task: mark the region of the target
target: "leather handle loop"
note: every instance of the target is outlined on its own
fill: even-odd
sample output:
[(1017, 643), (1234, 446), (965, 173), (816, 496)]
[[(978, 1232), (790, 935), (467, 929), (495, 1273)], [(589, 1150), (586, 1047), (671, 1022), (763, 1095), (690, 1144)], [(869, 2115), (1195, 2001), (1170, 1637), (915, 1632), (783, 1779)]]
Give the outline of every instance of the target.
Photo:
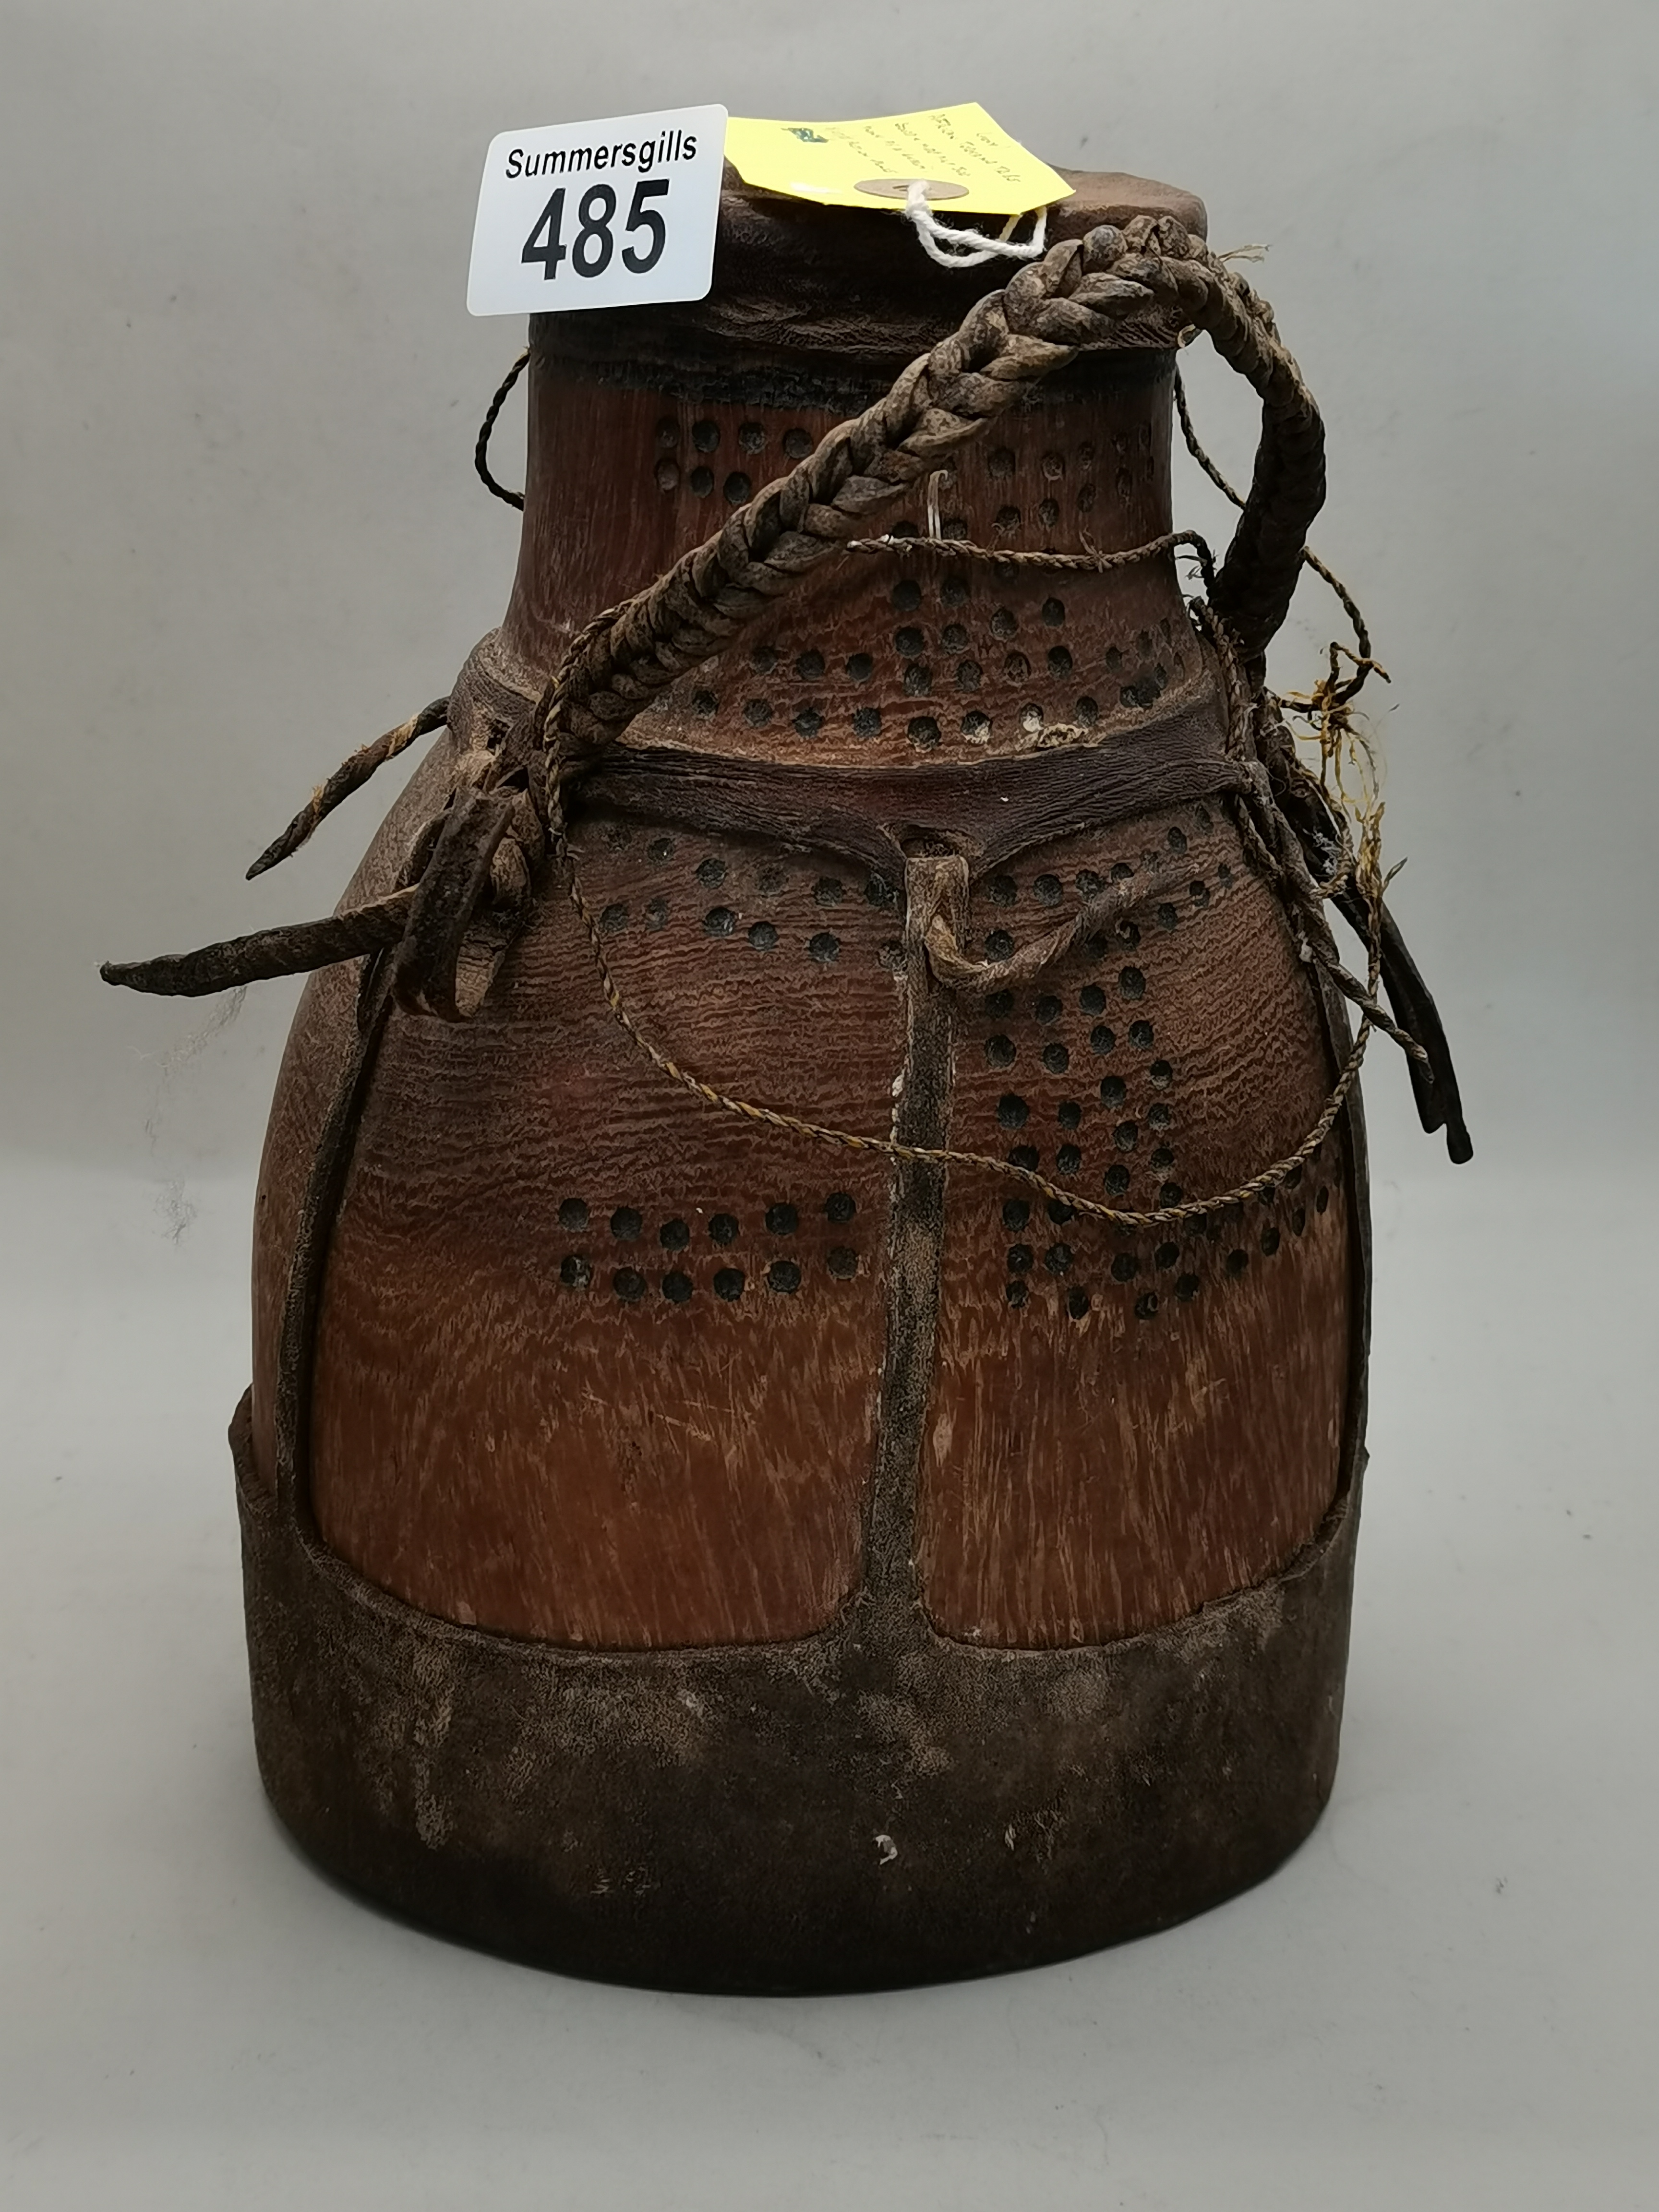
[(1322, 419), (1291, 356), (1279, 337), (1271, 309), (1248, 283), (1169, 218), (1141, 217), (1125, 227), (1126, 252), (1115, 270), (1184, 318), (1190, 330), (1205, 331), (1224, 361), (1249, 383), (1261, 402), (1261, 425), (1250, 488), (1210, 596), (1212, 608), (1228, 625), (1254, 684), (1267, 647), (1285, 617), (1304, 560), (1307, 532), (1324, 503), (1326, 480)]
[(578, 635), (537, 709), (535, 739), (559, 768), (617, 736), (665, 688), (735, 639), (811, 571), (865, 532), (869, 519), (974, 440), (1040, 380), (1086, 348), (1111, 343), (1116, 326), (1151, 308), (1206, 331), (1224, 359), (1247, 378), (1262, 398), (1262, 434), (1251, 491), (1216, 586), (1215, 604), (1250, 668), (1284, 617), (1299, 572), (1307, 528), (1324, 500), (1323, 430), (1317, 408), (1274, 328), (1271, 311), (1234, 272), (1172, 219), (1139, 217), (1121, 230), (1108, 224), (1056, 246), (970, 309), (958, 330), (904, 369), (884, 398), (830, 432), (792, 471), (767, 485), (642, 592), (594, 617)]

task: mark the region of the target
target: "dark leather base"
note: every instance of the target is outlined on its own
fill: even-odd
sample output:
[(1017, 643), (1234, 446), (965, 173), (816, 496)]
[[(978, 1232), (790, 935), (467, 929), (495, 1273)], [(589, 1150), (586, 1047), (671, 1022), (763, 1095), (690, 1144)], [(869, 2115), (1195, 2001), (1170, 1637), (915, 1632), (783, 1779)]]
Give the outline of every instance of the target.
[(1277, 1576), (1168, 1628), (1106, 1646), (1055, 1651), (995, 1650), (939, 1639), (915, 1612), (888, 1623), (857, 1613), (822, 1636), (782, 1645), (593, 1654), (517, 1640), (429, 1618), (374, 1588), (289, 1522), (251, 1474), (246, 1398), (232, 1428), (241, 1513), (254, 1719), (261, 1773), (275, 1808), (301, 1846), (332, 1875), (417, 1922), (496, 1952), (580, 1975), (694, 1990), (777, 1994), (879, 1988), (1008, 1971), (1078, 1954), (1177, 1923), (1260, 1881), (1304, 1840), (1330, 1794), (1338, 1749), (1359, 1486), (1350, 1480), (1314, 1541)]

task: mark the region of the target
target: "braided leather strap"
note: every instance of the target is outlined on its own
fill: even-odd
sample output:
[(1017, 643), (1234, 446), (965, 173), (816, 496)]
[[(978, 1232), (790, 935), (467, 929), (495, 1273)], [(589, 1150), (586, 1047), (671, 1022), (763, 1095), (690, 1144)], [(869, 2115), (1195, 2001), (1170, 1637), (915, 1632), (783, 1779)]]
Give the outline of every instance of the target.
[(568, 759), (613, 738), (663, 690), (720, 648), (811, 570), (865, 532), (872, 516), (980, 434), (1036, 381), (1110, 337), (1113, 325), (1156, 304), (1210, 333), (1221, 353), (1262, 396), (1263, 425), (1253, 486), (1217, 585), (1216, 599), (1247, 662), (1258, 658), (1285, 612), (1300, 568), (1306, 531), (1324, 498), (1322, 421), (1263, 301), (1171, 218), (1139, 218), (1122, 230), (1107, 225), (1058, 245), (974, 306), (957, 331), (908, 367), (879, 402), (833, 430), (792, 472), (767, 486), (646, 591), (592, 623), (577, 639), (538, 710), (538, 736)]

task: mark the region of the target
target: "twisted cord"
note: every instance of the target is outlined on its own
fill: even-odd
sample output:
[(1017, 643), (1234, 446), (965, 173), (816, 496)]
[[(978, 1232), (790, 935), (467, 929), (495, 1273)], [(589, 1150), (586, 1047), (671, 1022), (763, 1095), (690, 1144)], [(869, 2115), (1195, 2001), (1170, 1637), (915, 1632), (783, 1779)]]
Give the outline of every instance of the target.
[(562, 872), (566, 893), (585, 933), (610, 1012), (646, 1059), (671, 1080), (702, 1103), (750, 1121), (837, 1148), (914, 1163), (976, 1170), (1017, 1182), (1068, 1207), (1074, 1213), (1134, 1231), (1198, 1220), (1280, 1188), (1317, 1152), (1344, 1106), (1359, 1073), (1372, 1028), (1371, 1017), (1364, 1018), (1334, 1085), (1309, 1133), (1292, 1152), (1223, 1194), (1146, 1210), (1121, 1209), (1081, 1195), (1032, 1170), (994, 1156), (945, 1147), (921, 1146), (845, 1130), (731, 1095), (684, 1067), (641, 1030), (620, 993), (605, 952), (600, 927), (582, 891), (563, 810), (562, 777), (555, 775), (549, 785), (549, 848)]
[(493, 429), (503, 406), (531, 357), (528, 347), (520, 353), (491, 399), (477, 438), (474, 453), (475, 470), (488, 490), (496, 497), (520, 512), (525, 507), (525, 496), (501, 485), (493, 475), (488, 465), (488, 452)]
[[(566, 690), (591, 640), (607, 636), (650, 596), (647, 592), (594, 617), (574, 641), (544, 696), (539, 724), (553, 734), (544, 794), (549, 848), (586, 939), (607, 1007), (643, 1058), (701, 1103), (750, 1121), (837, 1148), (911, 1162), (977, 1170), (1022, 1183), (1080, 1215), (1135, 1231), (1201, 1219), (1281, 1188), (1319, 1151), (1358, 1079), (1373, 1028), (1380, 1026), (1421, 1058), (1421, 1048), (1393, 1024), (1376, 1000), (1381, 970), (1380, 900), (1370, 909), (1368, 990), (1340, 966), (1320, 901), (1337, 888), (1316, 885), (1304, 862), (1300, 878), (1273, 852), (1252, 818), (1249, 800), (1240, 799), (1233, 811), (1248, 843), (1285, 902), (1302, 958), (1328, 972), (1339, 989), (1358, 1003), (1363, 1018), (1335, 1082), (1308, 1133), (1292, 1152), (1224, 1193), (1145, 1210), (1115, 1207), (1088, 1198), (1011, 1160), (952, 1148), (917, 1146), (843, 1129), (731, 1094), (688, 1070), (641, 1029), (616, 983), (598, 921), (586, 898), (564, 809), (564, 782), (580, 759), (565, 720)], [(1070, 921), (992, 969), (963, 957), (955, 933), (936, 908), (922, 929), (922, 945), (935, 979), (945, 988), (981, 989), (1038, 973), (1088, 934), (1156, 895), (1156, 886), (1116, 886), (1080, 908)], [(1229, 755), (1238, 758), (1248, 751), (1252, 702), (1234, 641), (1209, 606), (1200, 601), (1188, 611), (1216, 655), (1227, 713)], [(1033, 553), (1012, 556), (1029, 565), (1060, 569), (1126, 565), (1188, 544), (1210, 573), (1207, 548), (1195, 532), (1174, 532), (1141, 547), (1111, 555)], [(899, 539), (854, 541), (860, 550), (949, 550), (957, 557), (997, 561), (1007, 556), (957, 540)], [(1277, 824), (1266, 772), (1258, 765), (1263, 811)], [(1304, 902), (1311, 902), (1312, 930), (1297, 921)], [(1287, 823), (1283, 842), (1295, 842)]]
[(1029, 567), (1063, 573), (1107, 574), (1184, 547), (1194, 554), (1208, 589), (1213, 586), (1216, 565), (1206, 538), (1193, 530), (1172, 531), (1137, 547), (1106, 553), (1090, 548), (1076, 553), (985, 548), (963, 539), (945, 537), (889, 535), (849, 540), (843, 550), (848, 552), (903, 556), (919, 551), (1013, 570)]
[[(686, 555), (652, 586), (583, 625), (543, 693), (532, 723), (532, 743), (545, 757), (539, 796), (550, 847), (589, 942), (610, 1011), (651, 1063), (698, 1098), (745, 1118), (854, 1151), (979, 1169), (1022, 1182), (1082, 1213), (1131, 1230), (1191, 1219), (1278, 1188), (1319, 1148), (1356, 1081), (1375, 1018), (1368, 1007), (1334, 1089), (1297, 1150), (1222, 1195), (1138, 1212), (1084, 1198), (1011, 1161), (841, 1131), (728, 1095), (684, 1069), (641, 1031), (619, 994), (574, 863), (564, 814), (563, 781), (582, 757), (619, 733), (659, 692), (725, 645), (820, 563), (863, 538), (866, 520), (981, 433), (1036, 380), (1109, 337), (1113, 324), (1157, 303), (1202, 329), (1262, 398), (1263, 432), (1252, 489), (1220, 572), (1195, 543), (1212, 595), (1192, 611), (1221, 669), (1232, 757), (1248, 754), (1251, 698), (1240, 656), (1258, 656), (1283, 616), (1302, 562), (1306, 526), (1323, 497), (1322, 425), (1264, 302), (1172, 219), (1138, 218), (1121, 231), (1108, 225), (1050, 249), (971, 309), (959, 330), (904, 370), (883, 400), (827, 434), (812, 454), (738, 510), (720, 532)], [(1164, 541), (1121, 555), (1010, 556), (1015, 565), (1108, 568), (1193, 540), (1174, 532)], [(488, 436), (528, 356), (520, 356), (492, 400), (474, 453), (479, 475), (494, 493), (521, 507), (488, 471)], [(324, 788), (289, 834), (302, 838), (326, 811)], [(1372, 911), (1370, 1004), (1376, 1003), (1378, 922)], [(1280, 863), (1277, 875), (1294, 898), (1294, 875)]]
[(942, 223), (933, 215), (928, 203), (926, 179), (912, 179), (906, 195), (905, 213), (926, 255), (938, 264), (950, 269), (982, 265), (1000, 257), (1022, 262), (1038, 258), (1047, 245), (1048, 208), (1038, 210), (1030, 239), (1024, 242), (1014, 241), (1010, 235), (1012, 222), (999, 237), (968, 226), (957, 228)]
[(592, 629), (544, 695), (536, 717), (536, 739), (552, 758), (554, 693), (568, 741), (586, 750), (620, 732), (659, 692), (727, 643), (817, 565), (862, 535), (868, 517), (948, 459), (1015, 402), (1032, 383), (1110, 336), (1113, 325), (1151, 305), (1168, 305), (1210, 334), (1218, 349), (1263, 397), (1263, 436), (1255, 484), (1217, 581), (1213, 604), (1247, 659), (1260, 653), (1287, 608), (1307, 525), (1323, 496), (1322, 431), (1316, 408), (1273, 328), (1271, 313), (1244, 283), (1172, 220), (1142, 218), (1059, 244), (972, 307), (959, 329), (902, 372), (888, 394), (860, 416), (829, 432), (813, 453), (735, 512), (720, 532), (678, 561), (654, 585), (623, 606), (611, 627)]

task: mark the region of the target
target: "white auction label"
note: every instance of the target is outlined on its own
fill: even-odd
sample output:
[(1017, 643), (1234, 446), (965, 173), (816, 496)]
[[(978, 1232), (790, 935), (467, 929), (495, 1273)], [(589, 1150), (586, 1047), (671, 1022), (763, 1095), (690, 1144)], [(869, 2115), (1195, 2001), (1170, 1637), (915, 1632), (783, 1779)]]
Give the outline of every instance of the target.
[(703, 299), (711, 287), (726, 119), (723, 106), (711, 106), (503, 132), (489, 145), (478, 201), (468, 283), (467, 308), (476, 317)]

